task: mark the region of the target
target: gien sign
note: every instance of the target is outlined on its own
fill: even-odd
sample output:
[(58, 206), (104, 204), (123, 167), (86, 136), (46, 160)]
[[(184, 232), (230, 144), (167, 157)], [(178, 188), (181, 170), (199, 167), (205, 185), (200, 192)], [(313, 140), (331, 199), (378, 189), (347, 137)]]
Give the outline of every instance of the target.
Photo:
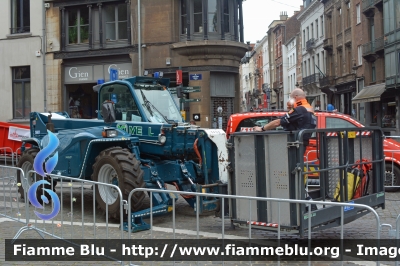
[(71, 67), (69, 70), (69, 76), (73, 79), (78, 78), (78, 80), (88, 80), (89, 78), (89, 73), (87, 72), (83, 72), (79, 71), (77, 67)]
[(131, 77), (132, 67), (132, 63), (125, 63), (117, 64), (113, 64), (95, 65), (77, 66), (65, 67), (64, 70), (65, 84), (88, 83), (97, 83), (97, 79), (103, 79), (109, 82), (110, 73), (110, 69), (117, 69), (118, 73), (118, 78), (122, 79)]
[[(110, 68), (113, 68), (118, 70), (118, 77), (121, 78), (126, 78), (130, 76), (130, 71), (127, 69), (122, 69), (116, 64), (112, 64), (108, 66), (108, 74), (110, 74)], [(125, 65), (124, 63), (123, 65)]]

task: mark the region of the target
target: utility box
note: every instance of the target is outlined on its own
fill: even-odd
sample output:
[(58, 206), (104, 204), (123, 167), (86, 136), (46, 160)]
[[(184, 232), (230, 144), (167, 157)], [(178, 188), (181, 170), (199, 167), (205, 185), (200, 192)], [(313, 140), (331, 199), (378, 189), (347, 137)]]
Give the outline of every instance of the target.
[[(377, 128), (350, 128), (345, 129), (325, 129), (307, 130), (300, 132), (273, 131), (267, 132), (238, 132), (233, 134), (229, 141), (230, 155), (233, 171), (231, 177), (231, 193), (235, 195), (268, 198), (303, 200), (310, 195), (313, 201), (311, 220), (313, 230), (319, 230), (340, 225), (341, 207), (324, 205), (322, 201), (334, 201), (335, 189), (342, 177), (343, 182), (348, 182), (346, 172), (358, 161), (362, 159), (372, 165), (368, 190), (368, 195), (355, 199), (347, 199), (344, 191), (341, 195), (345, 200), (367, 205), (375, 208), (384, 207), (385, 202), (383, 181), (384, 173), (384, 163), (382, 131)], [(230, 207), (233, 223), (238, 226), (247, 227), (250, 223), (253, 228), (275, 231), (280, 227), (281, 231), (303, 235), (308, 225), (308, 210), (304, 204), (271, 201), (249, 200), (242, 199), (230, 201)], [(303, 155), (310, 150), (310, 145), (317, 152), (318, 166), (312, 174), (308, 169), (308, 163)], [(344, 221), (347, 223), (368, 213), (364, 210), (355, 208), (345, 211)], [(307, 150), (303, 144), (302, 137), (306, 132), (312, 132), (313, 136)], [(308, 178), (311, 174), (316, 177), (318, 186), (307, 187)]]

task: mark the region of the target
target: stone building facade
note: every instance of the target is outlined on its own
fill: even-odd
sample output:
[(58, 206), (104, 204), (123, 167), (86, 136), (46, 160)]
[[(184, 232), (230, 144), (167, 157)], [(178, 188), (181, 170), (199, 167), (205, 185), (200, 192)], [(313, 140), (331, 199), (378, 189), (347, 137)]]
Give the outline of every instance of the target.
[(43, 26), (45, 9), (42, 1), (27, 1), (0, 1), (0, 8), (3, 12), (0, 18), (2, 27), (0, 27), (0, 50), (1, 58), (0, 71), (1, 75), (0, 88), (0, 93), (2, 97), (2, 106), (0, 114), (0, 121), (10, 121), (14, 123), (18, 123), (29, 124), (29, 113), (33, 110), (44, 112), (52, 108), (49, 104), (53, 99), (53, 92), (50, 88), (46, 93), (45, 86), (44, 70), (45, 64), (44, 58), (43, 35)]

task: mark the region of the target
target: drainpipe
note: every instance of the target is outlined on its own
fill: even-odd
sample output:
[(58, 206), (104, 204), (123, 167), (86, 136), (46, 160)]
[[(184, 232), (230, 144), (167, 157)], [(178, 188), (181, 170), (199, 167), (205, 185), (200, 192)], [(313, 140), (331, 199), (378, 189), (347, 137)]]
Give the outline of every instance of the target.
[(44, 96), (44, 112), (47, 112), (47, 101), (46, 74), (46, 61), (45, 57), (46, 51), (46, 15), (45, 0), (43, 0), (42, 7), (43, 16), (42, 21), (42, 46), (43, 66), (43, 76)]
[(137, 4), (138, 14), (138, 50), (138, 76), (142, 75), (142, 62), (141, 45), (141, 15), (140, 17), (141, 10), (140, 8), (141, 2), (142, 1), (138, 0), (138, 6)]

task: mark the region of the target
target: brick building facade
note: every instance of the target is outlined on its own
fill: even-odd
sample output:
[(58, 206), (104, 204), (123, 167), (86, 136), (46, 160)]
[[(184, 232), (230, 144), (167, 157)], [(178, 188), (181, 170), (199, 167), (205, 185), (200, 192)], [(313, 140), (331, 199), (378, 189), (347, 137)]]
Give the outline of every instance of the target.
[(152, 0), (141, 1), (105, 0), (70, 1), (62, 0), (49, 1), (50, 7), (46, 12), (47, 46), (46, 60), (47, 64), (48, 83), (59, 89), (52, 95), (50, 104), (54, 110), (68, 110), (71, 102), (80, 102), (81, 117), (91, 118), (96, 116), (97, 96), (92, 87), (100, 82), (109, 80), (109, 68), (117, 68), (121, 78), (143, 74), (145, 70), (151, 75), (155, 72), (163, 72), (164, 76), (171, 79), (171, 86), (175, 86), (175, 73), (180, 67), (183, 71), (183, 86), (201, 86), (201, 92), (190, 93), (186, 97), (200, 99), (200, 102), (187, 102), (183, 107), (187, 112), (187, 122), (195, 114), (200, 114), (201, 120), (197, 124), (203, 127), (211, 127), (218, 106), (223, 107), (224, 126), (230, 114), (239, 111), (239, 87), (239, 62), (249, 47), (243, 41), (242, 0), (229, 1), (225, 0), (205, 1), (170, 0), (166, 1)]

